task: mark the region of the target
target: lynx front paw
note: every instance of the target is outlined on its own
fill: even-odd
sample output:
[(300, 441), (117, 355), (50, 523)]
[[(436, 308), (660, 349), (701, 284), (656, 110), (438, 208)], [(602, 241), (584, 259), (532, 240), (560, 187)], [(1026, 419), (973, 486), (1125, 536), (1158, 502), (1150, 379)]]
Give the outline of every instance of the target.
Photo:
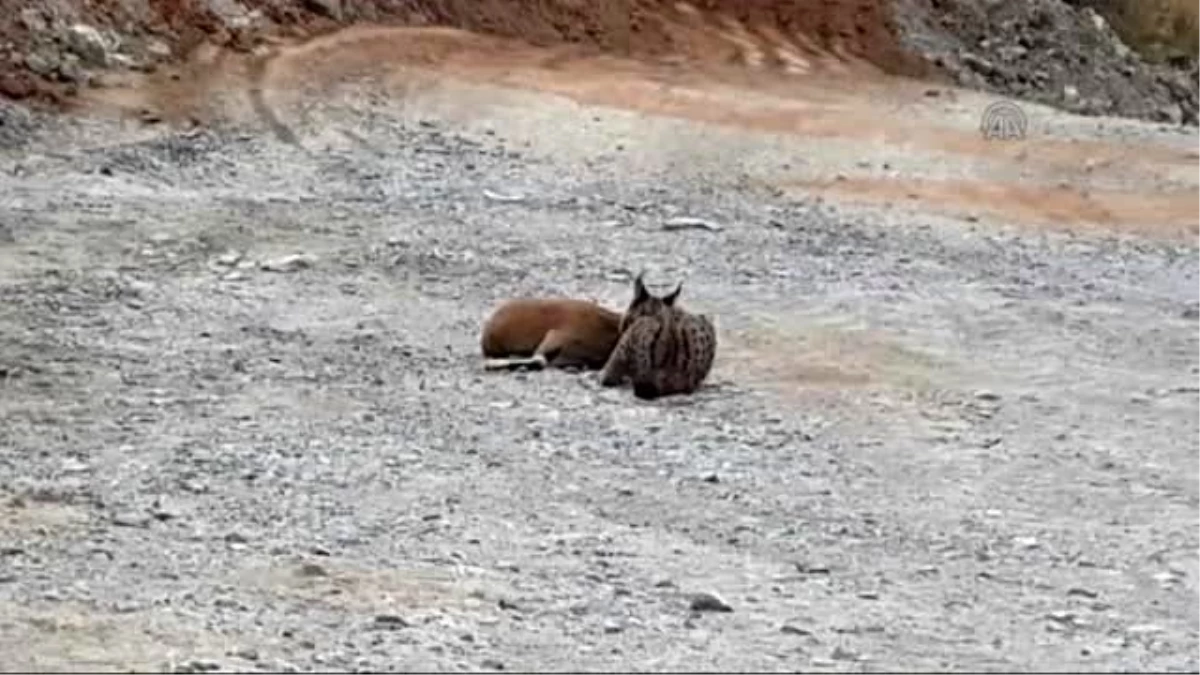
[(608, 369), (603, 369), (597, 377), (598, 383), (601, 387), (614, 387), (620, 384), (621, 380), (621, 376)]

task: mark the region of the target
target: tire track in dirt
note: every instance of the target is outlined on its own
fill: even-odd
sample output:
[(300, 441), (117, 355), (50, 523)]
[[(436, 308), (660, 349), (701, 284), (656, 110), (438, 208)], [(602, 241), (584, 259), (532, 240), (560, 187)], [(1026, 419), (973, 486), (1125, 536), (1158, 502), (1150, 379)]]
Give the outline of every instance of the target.
[[(848, 63), (869, 75), (880, 73), (879, 68), (855, 57), (817, 48), (811, 40), (791, 41), (770, 24), (753, 24), (721, 11), (699, 9), (681, 1), (669, 10), (653, 14), (672, 51), (662, 52), (662, 47), (647, 48), (649, 61), (621, 59), (587, 45), (536, 45), (450, 27), (398, 28), (364, 24), (305, 39), (272, 39), (249, 55), (210, 44), (201, 45), (183, 64), (143, 78), (128, 78), (132, 86), (82, 94), (84, 102), (140, 106), (172, 120), (220, 115), (239, 117), (236, 107), (220, 110), (219, 94), (243, 92), (253, 114), (280, 140), (296, 146), (300, 138), (269, 100), (271, 91), (294, 94), (306, 84), (335, 82), (351, 75), (408, 66), (450, 69), (455, 76), (470, 77), (473, 70), (488, 78), (487, 68), (572, 72), (597, 67), (655, 75), (655, 64), (670, 64), (667, 74), (725, 78), (747, 72), (791, 77), (820, 73), (846, 73)], [(634, 44), (629, 51), (642, 49)]]
[[(973, 104), (983, 108), (986, 97), (952, 90), (932, 101), (925, 83), (891, 77), (871, 63), (851, 56), (834, 35), (823, 50), (799, 32), (785, 35), (777, 24), (744, 20), (729, 12), (707, 11), (679, 2), (672, 13), (661, 15), (659, 27), (681, 51), (647, 60), (620, 58), (580, 45), (539, 46), (453, 28), (396, 28), (362, 25), (303, 41), (281, 42), (251, 57), (212, 49), (180, 72), (202, 72), (202, 78), (159, 73), (127, 89), (97, 92), (94, 101), (173, 109), (175, 115), (201, 116), (193, 109), (207, 106), (210, 115), (258, 120), (280, 141), (300, 148), (307, 124), (293, 119), (291, 109), (307, 109), (317, 92), (363, 77), (397, 82), (416, 74), (565, 97), (583, 105), (620, 108), (648, 115), (786, 137), (800, 144), (822, 142), (902, 149), (907, 155), (929, 154), (931, 162), (988, 163), (998, 171), (947, 182), (903, 174), (800, 177), (786, 174), (755, 177), (774, 188), (814, 190), (844, 197), (911, 204), (954, 213), (980, 211), (1038, 226), (1101, 228), (1146, 236), (1195, 237), (1198, 217), (1191, 191), (1196, 179), (1179, 176), (1195, 171), (1196, 155), (1163, 145), (1136, 145), (1115, 141), (1038, 138), (1004, 144), (983, 139), (972, 119), (962, 123)], [(1020, 173), (1021, 182), (997, 182), (989, 176)], [(1164, 175), (1177, 183), (1170, 191), (1163, 188)], [(1104, 181), (1121, 183), (1120, 190), (1103, 185)], [(249, 102), (244, 111), (235, 101)]]
[(281, 142), (297, 147), (302, 147), (299, 138), (291, 128), (283, 122), (277, 113), (267, 101), (266, 94), (270, 73), (270, 67), (272, 63), (278, 56), (278, 49), (272, 49), (265, 54), (253, 56), (249, 60), (248, 76), (250, 81), (247, 90), (250, 104), (258, 117), (276, 137)]

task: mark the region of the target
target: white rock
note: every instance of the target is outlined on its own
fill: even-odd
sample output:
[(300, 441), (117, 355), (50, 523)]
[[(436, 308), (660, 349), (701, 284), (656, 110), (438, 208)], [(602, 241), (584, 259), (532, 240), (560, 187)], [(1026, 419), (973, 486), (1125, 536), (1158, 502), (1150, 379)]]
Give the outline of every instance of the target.
[(157, 38), (151, 38), (147, 41), (145, 49), (148, 53), (156, 57), (164, 59), (170, 57), (172, 53), (171, 48), (167, 43)]
[(25, 8), (20, 11), (20, 22), (29, 30), (36, 33), (44, 31), (48, 28), (48, 24), (40, 11), (35, 8)]
[(723, 228), (714, 222), (700, 218), (682, 216), (669, 219), (663, 223), (663, 229), (669, 231), (691, 229), (700, 229), (715, 232), (720, 232)]
[(312, 267), (316, 262), (316, 257), (310, 254), (295, 254), (269, 261), (262, 262), (261, 268), (266, 271), (283, 272), (291, 272)]
[(513, 202), (520, 202), (525, 200), (526, 196), (520, 193), (513, 193), (509, 194), (493, 191), (488, 189), (484, 189), (483, 192), (484, 197), (490, 200), (494, 201), (510, 203)]
[(97, 29), (81, 23), (71, 25), (67, 30), (66, 35), (67, 42), (70, 48), (82, 61), (85, 65), (99, 67), (107, 66), (109, 61), (109, 47), (103, 37)]

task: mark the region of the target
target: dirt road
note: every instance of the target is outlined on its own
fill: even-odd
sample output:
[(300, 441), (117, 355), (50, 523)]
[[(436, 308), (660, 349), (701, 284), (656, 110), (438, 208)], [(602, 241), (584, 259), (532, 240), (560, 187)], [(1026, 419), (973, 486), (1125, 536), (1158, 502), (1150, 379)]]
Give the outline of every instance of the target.
[[(802, 68), (754, 69), (696, 57), (654, 65), (438, 30), (360, 28), (281, 50), (258, 70), (234, 55), (199, 54), (205, 68), (100, 91), (84, 118), (32, 121), (7, 108), (4, 125), (40, 133), (0, 165), (0, 604), (0, 648), (6, 669), (523, 670), (1192, 670), (1198, 669), (1197, 134), (1132, 122), (1077, 118), (1027, 104), (1024, 140), (985, 140), (978, 129), (988, 97), (889, 77), (864, 64), (811, 56)], [(682, 304), (714, 315), (722, 340), (710, 386), (696, 396), (648, 404), (570, 373), (484, 374), (476, 350), (480, 322), (503, 297), (555, 293), (627, 303), (632, 275), (644, 267), (652, 287), (684, 282)], [(172, 130), (108, 113), (143, 111), (207, 126)], [(696, 593), (715, 594), (731, 611), (690, 611)], [(664, 228), (676, 217), (703, 219), (705, 229)]]

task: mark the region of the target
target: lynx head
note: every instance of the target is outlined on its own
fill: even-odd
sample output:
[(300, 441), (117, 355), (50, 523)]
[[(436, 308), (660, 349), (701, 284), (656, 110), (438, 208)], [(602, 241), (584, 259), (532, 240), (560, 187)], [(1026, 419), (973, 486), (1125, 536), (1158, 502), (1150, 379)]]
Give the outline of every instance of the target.
[(634, 297), (622, 317), (620, 328), (622, 334), (632, 322), (641, 317), (658, 315), (670, 312), (679, 296), (682, 288), (682, 282), (670, 293), (662, 297), (656, 297), (650, 294), (643, 283), (644, 271), (638, 274), (634, 281)]

